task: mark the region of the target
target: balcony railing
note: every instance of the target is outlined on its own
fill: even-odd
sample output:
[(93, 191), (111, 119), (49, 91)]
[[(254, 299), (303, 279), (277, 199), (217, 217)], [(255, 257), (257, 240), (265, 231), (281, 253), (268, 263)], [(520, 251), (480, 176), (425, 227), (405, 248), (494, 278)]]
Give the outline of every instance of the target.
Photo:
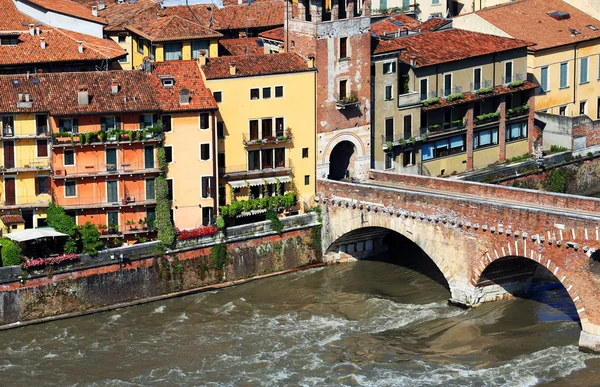
[(478, 83), (471, 82), (470, 85), (470, 91), (472, 92), (476, 92), (476, 91), (484, 88), (488, 88), (492, 86), (492, 84), (491, 80), (484, 80)]
[(523, 75), (524, 74), (516, 73), (514, 74), (504, 76), (506, 75), (503, 75), (502, 77), (502, 81), (503, 85), (507, 85), (511, 83), (511, 82), (524, 80)]
[[(52, 196), (53, 202), (64, 207), (66, 209), (92, 209), (101, 208), (105, 209), (125, 207), (145, 206), (157, 204), (155, 199), (146, 199), (146, 193), (141, 190), (127, 193), (126, 195), (120, 194), (115, 197), (107, 196), (105, 190), (97, 195), (81, 195), (80, 192), (76, 192), (76, 196), (65, 196), (64, 190), (59, 193), (55, 191)], [(76, 187), (77, 190), (81, 190), (81, 187)]]
[(286, 133), (280, 133), (276, 136), (258, 137), (255, 138), (246, 133), (243, 133), (243, 142), (245, 146), (256, 145), (266, 145), (273, 144), (288, 143), (292, 141), (292, 135), (291, 131), (286, 131)]
[(5, 158), (1, 159), (0, 172), (22, 172), (33, 171), (50, 170), (50, 158), (48, 157), (46, 158), (28, 159), (15, 159), (11, 160)]
[(438, 98), (438, 93), (435, 91), (433, 90), (425, 93), (421, 93), (420, 96), (420, 100), (423, 101), (433, 98)]
[(54, 166), (54, 178), (57, 179), (73, 177), (100, 176), (106, 175), (137, 174), (155, 174), (161, 172), (156, 163), (147, 166), (143, 160), (139, 162), (135, 162), (118, 164), (107, 163), (85, 164), (73, 166)]
[(54, 133), (53, 138), (53, 146), (69, 146), (95, 144), (112, 143), (120, 144), (135, 143), (154, 141), (159, 141), (162, 137), (162, 131), (150, 129), (133, 129), (131, 130), (105, 131), (78, 133), (63, 132), (59, 133)]
[(453, 94), (463, 93), (462, 92), (462, 87), (460, 86), (453, 86), (455, 87), (448, 88), (444, 88), (440, 90), (440, 96), (445, 97), (447, 97)]
[(402, 94), (398, 96), (398, 105), (399, 107), (418, 104), (420, 101), (420, 94), (416, 91), (409, 91), (408, 93)]
[(224, 176), (234, 176), (236, 177), (250, 175), (259, 175), (282, 172), (289, 172), (293, 170), (293, 166), (292, 159), (288, 159), (287, 162), (273, 165), (263, 165), (251, 168), (247, 164), (227, 166), (225, 167), (219, 168), (219, 173)]
[[(7, 198), (5, 197), (0, 200), (0, 208), (7, 209), (11, 207), (18, 208), (41, 207), (48, 207), (50, 199), (50, 194), (30, 195), (19, 195), (12, 198)], [(50, 184), (49, 180), (47, 184)]]

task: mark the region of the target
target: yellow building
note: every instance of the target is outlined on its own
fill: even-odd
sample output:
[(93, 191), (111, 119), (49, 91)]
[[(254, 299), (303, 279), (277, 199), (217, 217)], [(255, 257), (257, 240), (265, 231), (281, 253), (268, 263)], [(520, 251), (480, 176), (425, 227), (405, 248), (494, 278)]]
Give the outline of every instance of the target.
[(194, 61), (169, 61), (155, 64), (153, 73), (160, 84), (157, 88), (162, 109), (161, 119), (165, 136), (164, 147), (167, 164), (167, 180), (170, 190), (174, 224), (181, 229), (189, 229), (212, 223), (216, 211), (217, 191), (215, 182), (216, 168), (216, 151), (215, 147), (216, 139), (215, 117), (217, 105), (211, 93), (204, 84), (198, 63)]
[[(182, 60), (197, 59), (203, 55), (210, 57), (218, 57), (218, 41), (223, 35), (218, 32), (194, 22), (184, 19), (178, 16), (171, 16), (167, 17), (159, 17), (146, 24), (126, 26), (126, 29), (132, 34), (131, 40), (130, 59), (132, 68), (138, 68), (143, 62), (144, 58), (148, 57), (157, 62), (176, 60)], [(122, 44), (127, 44), (127, 38), (120, 38), (126, 40)]]
[(540, 85), (535, 102), (537, 111), (570, 116), (587, 115), (593, 119), (600, 119), (600, 98), (597, 91), (600, 87), (600, 21), (561, 0), (527, 0), (503, 5), (453, 19), (453, 27), (502, 36), (518, 38), (531, 42), (528, 54), (528, 79)]
[[(13, 114), (3, 112), (0, 116), (0, 122), (2, 138), (2, 162), (0, 169), (2, 176), (0, 183), (0, 217), (4, 232), (8, 227), (12, 230), (20, 230), (24, 228), (33, 228), (45, 225), (46, 209), (51, 198), (50, 191), (50, 139), (48, 129), (48, 118), (46, 114), (23, 113)], [(23, 94), (20, 98), (21, 102), (14, 103), (18, 110), (31, 108), (30, 94)]]
[(207, 86), (212, 92), (219, 107), (217, 121), (220, 204), (229, 204), (233, 200), (242, 200), (276, 195), (289, 191), (297, 191), (299, 204), (297, 208), (301, 211), (310, 206), (315, 192), (315, 138), (316, 134), (315, 97), (315, 69), (311, 61), (306, 61), (294, 53), (275, 54), (201, 59), (201, 67)]

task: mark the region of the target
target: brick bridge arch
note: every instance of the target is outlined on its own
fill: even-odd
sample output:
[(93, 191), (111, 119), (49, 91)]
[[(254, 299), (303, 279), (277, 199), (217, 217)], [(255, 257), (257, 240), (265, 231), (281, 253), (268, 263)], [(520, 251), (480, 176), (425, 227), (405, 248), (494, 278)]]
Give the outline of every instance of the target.
[[(573, 301), (581, 321), (582, 331), (579, 346), (600, 352), (600, 268), (596, 268), (591, 256), (600, 246), (600, 212), (570, 212), (557, 204), (561, 200), (572, 199), (564, 195), (543, 194), (549, 197), (535, 197), (541, 193), (504, 187), (493, 187), (492, 191), (473, 197), (478, 188), (490, 190), (490, 186), (473, 183), (452, 182), (464, 188), (464, 192), (443, 192), (445, 179), (427, 178), (432, 180), (439, 189), (431, 190), (408, 187), (404, 181), (400, 187), (381, 181), (358, 184), (343, 182), (319, 181), (315, 200), (322, 208), (323, 227), (322, 242), (325, 259), (331, 261), (347, 255), (360, 258), (377, 245), (377, 235), (365, 234), (364, 240), (360, 240), (360, 230), (379, 228), (395, 231), (413, 242), (427, 254), (440, 270), (448, 282), (453, 302), (470, 306), (505, 298), (510, 294), (497, 289), (491, 292), (481, 285), (482, 273), (494, 262), (511, 257), (523, 257), (545, 267), (562, 283)], [(504, 194), (515, 199), (522, 193), (530, 195), (530, 200), (500, 200)], [(551, 200), (557, 207), (547, 208), (538, 204), (543, 199)], [(589, 199), (591, 204), (600, 209), (600, 201)], [(343, 236), (355, 232), (353, 240), (345, 240)]]

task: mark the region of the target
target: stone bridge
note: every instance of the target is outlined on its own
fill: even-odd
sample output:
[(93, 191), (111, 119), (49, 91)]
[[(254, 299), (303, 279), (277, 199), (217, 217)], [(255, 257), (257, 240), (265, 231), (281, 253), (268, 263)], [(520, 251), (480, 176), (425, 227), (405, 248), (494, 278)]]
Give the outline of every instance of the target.
[(436, 264), (448, 283), (453, 303), (469, 306), (511, 297), (525, 291), (534, 272), (542, 270), (549, 277), (553, 276), (560, 281), (570, 296), (581, 320), (582, 330), (579, 342), (581, 348), (600, 352), (600, 200), (596, 199), (445, 179), (370, 171), (369, 180), (359, 183), (325, 180), (318, 181), (316, 201), (322, 208), (323, 226), (322, 240), (325, 259), (331, 261), (352, 257), (359, 259), (386, 250), (384, 238), (396, 232), (396, 239), (412, 241)]

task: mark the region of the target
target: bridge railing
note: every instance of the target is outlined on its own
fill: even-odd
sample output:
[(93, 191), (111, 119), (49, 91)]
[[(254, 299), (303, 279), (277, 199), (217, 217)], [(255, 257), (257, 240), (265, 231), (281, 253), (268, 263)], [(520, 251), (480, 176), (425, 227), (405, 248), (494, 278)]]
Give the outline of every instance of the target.
[(451, 179), (413, 175), (408, 175), (374, 170), (369, 171), (369, 178), (377, 181), (393, 183), (402, 186), (427, 188), (442, 191), (449, 191), (455, 193), (478, 196), (485, 198), (512, 201), (549, 207), (553, 207), (557, 209), (591, 212), (596, 212), (600, 217), (600, 199), (584, 197), (573, 195), (543, 192), (534, 190), (517, 188), (473, 182), (459, 181)]

